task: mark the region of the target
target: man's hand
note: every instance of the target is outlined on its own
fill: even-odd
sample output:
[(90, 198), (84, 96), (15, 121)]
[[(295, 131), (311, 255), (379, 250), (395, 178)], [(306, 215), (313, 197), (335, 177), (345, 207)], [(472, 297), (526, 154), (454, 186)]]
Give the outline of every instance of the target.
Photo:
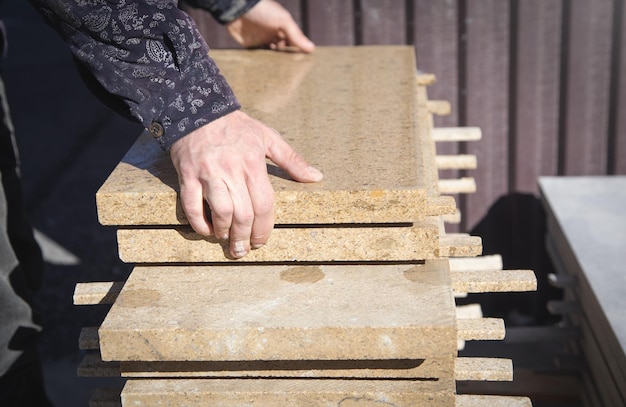
[(313, 51), (315, 46), (303, 33), (288, 11), (281, 5), (273, 0), (262, 0), (240, 17), (225, 26), (233, 38), (241, 45), (247, 48), (254, 48), (268, 46), (272, 49), (281, 50), (290, 47), (297, 47), (301, 52), (309, 53)]
[[(178, 173), (182, 206), (190, 224), (197, 233), (207, 236), (212, 235), (224, 240), (230, 240), (230, 254), (236, 258), (244, 257), (250, 250), (263, 246), (267, 241), (273, 227), (274, 217), (274, 196), (267, 172), (266, 157), (283, 169), (298, 182), (316, 182), (322, 180), (322, 174), (310, 165), (283, 140), (279, 133), (240, 111), (235, 111), (196, 130), (175, 142), (170, 149), (172, 161)], [(205, 216), (203, 205), (205, 199), (211, 211), (211, 220)]]

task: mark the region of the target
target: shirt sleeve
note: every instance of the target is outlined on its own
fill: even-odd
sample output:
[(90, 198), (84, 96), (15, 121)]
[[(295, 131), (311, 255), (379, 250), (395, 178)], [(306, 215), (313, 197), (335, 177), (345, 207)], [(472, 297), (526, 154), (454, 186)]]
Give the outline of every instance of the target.
[(98, 0), (30, 0), (47, 21), (67, 42), (90, 89), (109, 107), (127, 117), (141, 122), (157, 140), (163, 149), (167, 149), (177, 140), (195, 129), (239, 108), (239, 104), (231, 89), (208, 53), (209, 49), (190, 17), (176, 6), (176, 2), (171, 0), (122, 0), (118, 1)]
[(181, 0), (196, 8), (201, 8), (207, 10), (219, 23), (224, 24), (231, 22), (241, 16), (261, 0)]

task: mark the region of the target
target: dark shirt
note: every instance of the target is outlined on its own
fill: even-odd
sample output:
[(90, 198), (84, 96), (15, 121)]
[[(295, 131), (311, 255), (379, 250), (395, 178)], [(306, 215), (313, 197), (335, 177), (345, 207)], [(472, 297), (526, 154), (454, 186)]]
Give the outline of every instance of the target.
[[(157, 140), (164, 150), (177, 140), (197, 128), (239, 108), (239, 103), (215, 63), (208, 55), (209, 49), (189, 15), (179, 9), (175, 0), (30, 0), (43, 17), (68, 43), (83, 77), (91, 90), (110, 108), (127, 117), (141, 122)], [(220, 23), (228, 23), (241, 15), (260, 0), (190, 0), (190, 4), (207, 9)]]

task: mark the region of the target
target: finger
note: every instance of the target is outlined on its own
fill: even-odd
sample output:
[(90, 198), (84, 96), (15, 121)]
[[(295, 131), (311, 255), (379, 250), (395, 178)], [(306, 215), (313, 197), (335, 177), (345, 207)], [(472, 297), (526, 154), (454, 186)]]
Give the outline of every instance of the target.
[(313, 167), (298, 153), (275, 131), (269, 137), (266, 143), (268, 149), (266, 153), (267, 157), (284, 170), (295, 180), (301, 182), (318, 182), (322, 180), (323, 174), (317, 169)]
[[(286, 41), (282, 39), (276, 39), (269, 44), (269, 48), (273, 50), (285, 51), (289, 51), (289, 48)], [(299, 49), (295, 49), (295, 51), (299, 51)]]
[(254, 213), (254, 220), (252, 226), (250, 237), (250, 244), (252, 249), (257, 249), (266, 244), (268, 240), (274, 225), (274, 192), (268, 176), (265, 160), (259, 162), (259, 167), (253, 172), (248, 180), (248, 188)]
[(204, 212), (204, 203), (201, 184), (198, 182), (184, 182), (180, 181), (180, 197), (183, 210), (189, 222), (189, 223), (196, 233), (205, 236), (210, 236), (212, 233), (212, 227)]
[(223, 182), (217, 182), (215, 183), (205, 185), (205, 190), (204, 195), (211, 211), (211, 215), (213, 234), (219, 239), (225, 240), (229, 239), (229, 232), (232, 224), (233, 212), (234, 212), (233, 205), (229, 190)]
[(283, 28), (283, 32), (288, 45), (297, 46), (302, 52), (309, 53), (313, 52), (315, 48), (315, 44), (303, 33), (297, 23), (291, 19)]
[(232, 222), (230, 229), (230, 254), (236, 258), (244, 257), (250, 251), (250, 237), (255, 216), (252, 203), (248, 189), (246, 184), (242, 182), (240, 185), (231, 185), (229, 190), (231, 195), (233, 207)]

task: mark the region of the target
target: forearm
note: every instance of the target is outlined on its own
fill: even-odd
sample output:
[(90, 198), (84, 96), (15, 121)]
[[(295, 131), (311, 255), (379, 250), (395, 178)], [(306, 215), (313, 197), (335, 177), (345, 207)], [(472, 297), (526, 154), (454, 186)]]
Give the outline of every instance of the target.
[(165, 150), (174, 142), (197, 128), (239, 108), (237, 100), (214, 62), (208, 55), (208, 48), (189, 16), (177, 8), (175, 2), (170, 0), (117, 2), (96, 5), (82, 5), (70, 0), (30, 0), (49, 24), (58, 31), (68, 44), (90, 87), (108, 106), (124, 115), (139, 121), (150, 131)]

